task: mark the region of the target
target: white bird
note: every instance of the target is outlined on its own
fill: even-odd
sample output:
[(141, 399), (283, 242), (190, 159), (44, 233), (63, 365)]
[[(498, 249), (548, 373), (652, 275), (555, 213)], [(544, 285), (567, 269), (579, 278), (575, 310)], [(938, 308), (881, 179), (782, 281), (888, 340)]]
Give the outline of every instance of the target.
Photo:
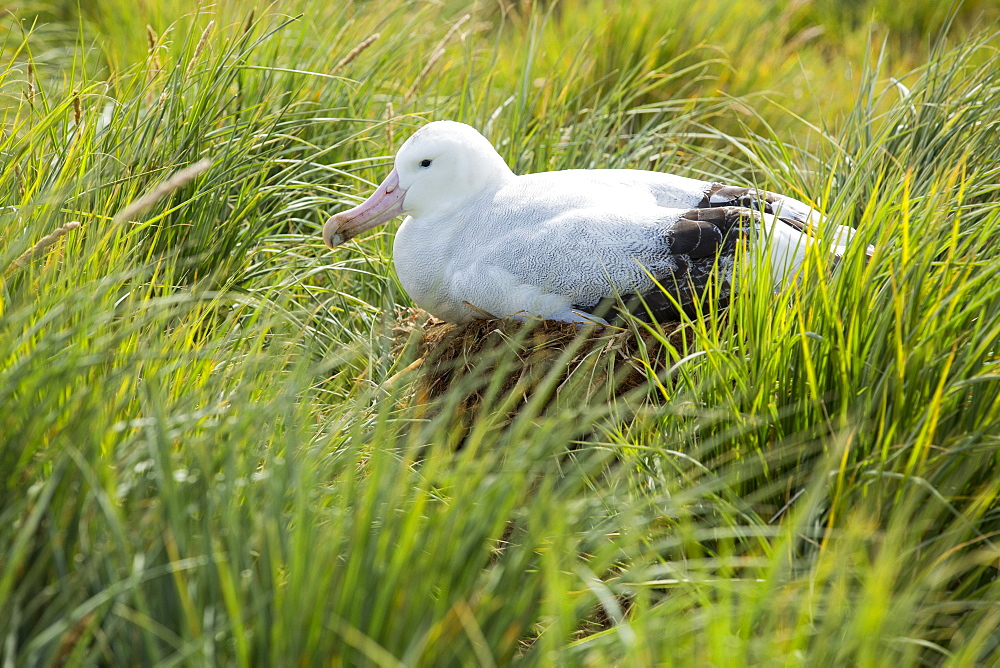
[[(715, 280), (720, 303), (730, 298), (734, 258), (741, 239), (765, 241), (774, 285), (789, 280), (803, 261), (810, 235), (823, 217), (802, 202), (773, 193), (648, 171), (621, 169), (571, 170), (515, 175), (486, 138), (467, 124), (440, 120), (424, 126), (399, 148), (392, 172), (363, 204), (329, 218), (322, 235), (330, 249), (401, 214), (408, 214), (395, 237), (393, 255), (397, 276), (414, 303), (442, 320), (463, 323), (480, 317), (539, 317), (570, 322), (607, 324), (603, 317), (620, 298), (635, 314), (659, 320), (677, 319), (679, 310), (691, 311), (709, 280)], [(830, 251), (839, 257), (853, 234), (853, 228), (838, 226)]]

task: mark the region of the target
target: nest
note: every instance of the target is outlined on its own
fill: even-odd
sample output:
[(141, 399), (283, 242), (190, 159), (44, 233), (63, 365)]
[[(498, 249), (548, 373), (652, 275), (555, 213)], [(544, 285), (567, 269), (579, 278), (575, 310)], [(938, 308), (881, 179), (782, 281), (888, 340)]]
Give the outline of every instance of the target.
[(653, 331), (637, 326), (629, 329), (594, 327), (579, 329), (575, 324), (548, 320), (483, 319), (461, 324), (443, 322), (418, 309), (409, 309), (399, 314), (394, 332), (396, 354), (415, 361), (389, 381), (414, 373), (418, 374), (415, 401), (424, 403), (452, 392), (461, 393), (460, 407), (466, 409), (479, 405), (487, 398), (498, 399), (515, 395), (519, 403), (527, 399), (544, 379), (556, 381), (555, 394), (572, 385), (574, 398), (608, 398), (621, 395), (646, 385), (650, 379), (664, 369), (669, 358), (667, 346), (683, 355), (692, 336), (682, 323), (663, 323)]

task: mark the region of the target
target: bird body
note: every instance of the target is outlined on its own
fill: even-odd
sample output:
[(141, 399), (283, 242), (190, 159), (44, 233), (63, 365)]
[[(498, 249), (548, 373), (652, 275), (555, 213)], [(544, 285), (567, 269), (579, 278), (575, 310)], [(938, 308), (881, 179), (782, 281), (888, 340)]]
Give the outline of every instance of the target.
[[(804, 232), (822, 219), (804, 203), (770, 193), (649, 171), (620, 169), (556, 171), (516, 176), (484, 137), (466, 124), (442, 121), (424, 126), (399, 149), (393, 172), (364, 204), (330, 218), (324, 229), (324, 240), (332, 247), (403, 212), (410, 214), (398, 230), (393, 247), (394, 264), (401, 284), (416, 304), (445, 321), (463, 322), (482, 317), (540, 317), (581, 323), (600, 322), (604, 305), (637, 296), (631, 310), (660, 320), (676, 318), (679, 310), (689, 310), (715, 275), (720, 301), (728, 300), (737, 245), (741, 239), (767, 239), (772, 280), (779, 284), (803, 262), (808, 238)], [(839, 229), (832, 251), (841, 251), (854, 230)]]
[[(678, 258), (670, 253), (669, 233), (684, 209), (662, 207), (643, 184), (606, 180), (584, 170), (531, 175), (503, 181), (483, 191), (467, 207), (453, 213), (445, 226), (437, 216), (406, 219), (397, 233), (393, 248), (394, 264), (403, 287), (416, 303), (443, 320), (461, 322), (478, 316), (475, 310), (499, 316), (531, 314), (554, 319), (580, 319), (573, 311), (586, 312), (603, 298), (655, 290), (651, 276), (663, 276), (678, 270)], [(665, 199), (682, 199), (683, 190), (665, 194)]]

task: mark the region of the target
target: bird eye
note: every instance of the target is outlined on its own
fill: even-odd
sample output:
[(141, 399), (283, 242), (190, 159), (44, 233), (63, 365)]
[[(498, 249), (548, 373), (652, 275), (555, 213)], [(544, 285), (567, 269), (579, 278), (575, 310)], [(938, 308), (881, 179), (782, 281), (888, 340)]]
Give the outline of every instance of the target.
[(421, 168), (425, 168), (430, 166), (432, 161), (429, 159), (425, 159), (420, 162), (420, 166)]

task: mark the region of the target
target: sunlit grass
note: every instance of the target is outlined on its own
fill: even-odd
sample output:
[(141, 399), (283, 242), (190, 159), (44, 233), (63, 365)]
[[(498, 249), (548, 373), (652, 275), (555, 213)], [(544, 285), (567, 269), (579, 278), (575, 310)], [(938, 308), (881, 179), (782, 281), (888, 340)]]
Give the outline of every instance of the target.
[[(600, 2), (501, 5), (285, 2), (263, 7), (113, 0), (79, 12), (19, 3), (5, 20), (0, 95), (0, 611), (0, 656), (12, 664), (443, 664), (538, 663), (861, 665), (990, 664), (1000, 656), (1000, 609), (997, 590), (1000, 294), (995, 240), (1000, 230), (1000, 97), (997, 35), (981, 32), (1000, 12), (994, 3), (963, 2), (940, 40), (946, 13), (930, 1), (903, 12), (888, 3), (716, 3), (613, 6)], [(759, 274), (739, 273), (739, 298), (724, 315), (691, 321), (686, 346), (641, 352), (652, 383), (622, 395), (594, 385), (602, 360), (567, 375), (557, 362), (527, 396), (501, 393), (499, 375), (470, 374), (439, 401), (421, 405), (392, 335), (396, 307), (410, 305), (391, 269), (391, 232), (381, 232), (330, 253), (318, 237), (324, 217), (367, 196), (400, 144), (425, 118), (464, 120), (480, 127), (517, 171), (602, 167), (660, 169), (765, 187), (815, 204), (876, 248), (869, 262), (859, 243), (834, 270), (818, 252), (792, 287), (776, 296)], [(461, 411), (472, 389), (488, 400)]]

